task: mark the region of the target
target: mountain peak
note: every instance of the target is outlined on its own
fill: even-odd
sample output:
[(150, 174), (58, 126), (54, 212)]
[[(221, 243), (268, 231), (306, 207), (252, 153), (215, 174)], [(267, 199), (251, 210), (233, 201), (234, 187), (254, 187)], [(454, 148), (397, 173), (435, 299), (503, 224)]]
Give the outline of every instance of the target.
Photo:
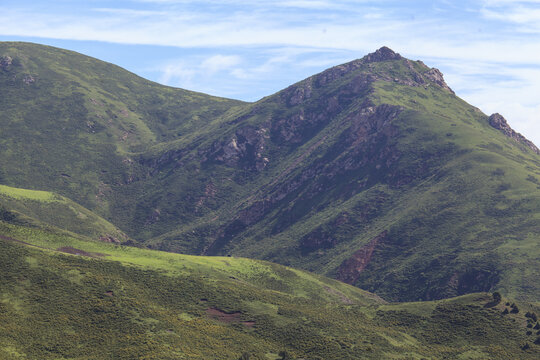
[(364, 61), (367, 62), (377, 62), (391, 60), (397, 60), (402, 58), (400, 54), (395, 52), (391, 49), (385, 46), (383, 46), (374, 52), (369, 54), (364, 57)]
[(494, 128), (500, 131), (505, 135), (513, 139), (517, 142), (524, 145), (530, 149), (537, 154), (540, 154), (540, 150), (536, 145), (526, 138), (521, 134), (512, 129), (505, 119), (500, 113), (495, 113), (490, 116), (488, 120), (490, 125)]

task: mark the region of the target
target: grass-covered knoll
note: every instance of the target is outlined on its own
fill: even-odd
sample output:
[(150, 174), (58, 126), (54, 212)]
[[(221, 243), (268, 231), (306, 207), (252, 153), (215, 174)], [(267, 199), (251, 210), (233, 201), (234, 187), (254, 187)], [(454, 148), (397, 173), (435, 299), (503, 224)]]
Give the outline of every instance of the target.
[(8, 359), (38, 358), (43, 359), (237, 359), (248, 353), (252, 359), (277, 359), (279, 353), (286, 352), (294, 358), (324, 359), (381, 358), (471, 358), (471, 353), (479, 358), (502, 359), (535, 359), (540, 351), (540, 346), (534, 344), (537, 335), (528, 335), (526, 312), (538, 312), (537, 308), (519, 302), (520, 312), (503, 315), (505, 299), (493, 308), (484, 307), (492, 301), (492, 295), (482, 294), (436, 302), (401, 304), (388, 304), (376, 297), (351, 286), (318, 276), (260, 261), (237, 258), (206, 258), (160, 252), (86, 241), (0, 222), (0, 290), (0, 322), (0, 357)]
[(126, 235), (112, 224), (80, 205), (66, 198), (50, 192), (23, 189), (0, 185), (0, 220), (15, 224), (24, 224), (38, 228), (45, 227), (54, 227), (59, 230), (64, 230), (95, 240), (120, 243), (128, 240)]
[(67, 233), (62, 233), (52, 228), (43, 228), (22, 226), (3, 222), (0, 227), (0, 234), (9, 240), (22, 242), (30, 246), (50, 251), (77, 253), (77, 249), (82, 254), (111, 261), (117, 261), (128, 266), (132, 265), (142, 269), (156, 271), (162, 274), (171, 276), (197, 274), (210, 277), (215, 281), (229, 281), (233, 280), (256, 287), (260, 286), (292, 295), (306, 298), (341, 302), (345, 298), (350, 299), (345, 301), (366, 304), (383, 301), (372, 294), (331, 279), (263, 261), (244, 258), (218, 257), (203, 257), (162, 252), (100, 242), (92, 242), (74, 237)]

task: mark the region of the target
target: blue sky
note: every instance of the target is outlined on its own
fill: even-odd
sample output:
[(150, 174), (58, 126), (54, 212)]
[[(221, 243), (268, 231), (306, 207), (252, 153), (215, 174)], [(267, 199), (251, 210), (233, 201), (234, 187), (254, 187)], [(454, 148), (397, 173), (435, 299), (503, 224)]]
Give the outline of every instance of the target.
[(254, 101), (328, 67), (358, 58), (385, 45), (411, 59), (421, 59), (427, 64), (441, 69), (450, 85), (458, 95), (487, 113), (501, 112), (513, 127), (540, 146), (540, 0), (405, 1), (387, 0), (279, 0), (269, 1), (251, 0), (133, 0), (111, 1), (92, 0), (80, 1), (1, 0), (0, 5), (0, 41), (16, 40), (43, 43), (73, 50), (117, 64), (146, 78), (165, 84), (243, 100)]

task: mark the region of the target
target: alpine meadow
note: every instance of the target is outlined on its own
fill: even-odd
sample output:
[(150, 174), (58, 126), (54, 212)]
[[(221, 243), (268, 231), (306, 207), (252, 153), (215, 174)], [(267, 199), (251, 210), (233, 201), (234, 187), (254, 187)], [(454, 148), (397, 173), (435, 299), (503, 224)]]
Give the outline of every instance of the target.
[(162, 85), (144, 79), (117, 66), (71, 51), (27, 42), (0, 42), (0, 359), (539, 359), (540, 351), (540, 151), (532, 142), (511, 128), (501, 114), (487, 115), (458, 97), (445, 82), (442, 72), (383, 47), (357, 60), (328, 69), (255, 102), (244, 102)]

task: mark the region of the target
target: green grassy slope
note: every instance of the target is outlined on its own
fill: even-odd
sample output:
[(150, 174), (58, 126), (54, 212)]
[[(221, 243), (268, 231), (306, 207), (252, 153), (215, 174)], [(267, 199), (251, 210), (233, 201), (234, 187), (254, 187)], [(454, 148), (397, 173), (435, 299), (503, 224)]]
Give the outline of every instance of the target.
[(0, 143), (1, 183), (26, 188), (55, 191), (105, 216), (110, 216), (107, 196), (113, 186), (120, 186), (134, 181), (138, 174), (131, 158), (134, 154), (167, 140), (179, 139), (187, 133), (191, 135), (212, 120), (242, 102), (218, 98), (190, 91), (163, 86), (143, 79), (116, 66), (69, 51), (51, 47), (27, 43), (1, 42), (0, 55), (3, 64), (0, 70), (0, 86), (2, 93), (0, 100)]
[(68, 199), (50, 192), (23, 189), (0, 185), (0, 219), (10, 223), (32, 225), (39, 227), (45, 226), (54, 227), (94, 240), (118, 243), (128, 241), (127, 236), (112, 224), (87, 209)]
[(494, 307), (485, 307), (492, 299), (488, 294), (474, 294), (450, 300), (420, 303), (388, 304), (375, 296), (343, 283), (278, 265), (255, 260), (227, 257), (200, 257), (160, 252), (97, 242), (82, 241), (66, 235), (59, 235), (43, 229), (26, 227), (0, 222), (0, 323), (0, 358), (8, 359), (237, 359), (246, 352), (254, 359), (277, 359), (280, 352), (285, 351), (295, 358), (323, 359), (382, 358), (396, 359), (447, 358), (535, 359), (540, 352), (540, 345), (534, 344), (537, 334), (528, 335), (526, 313), (540, 309), (519, 302), (520, 313), (503, 315), (505, 299)]
[(509, 137), (490, 125), (488, 117), (453, 94), (436, 70), (383, 49), (358, 60), (332, 68), (250, 105), (150, 83), (114, 66), (78, 54), (33, 44), (1, 43), (0, 85), (4, 94), (0, 100), (0, 184), (54, 192), (71, 199), (106, 219), (131, 237), (152, 248), (189, 254), (232, 255), (268, 260), (338, 278), (392, 300), (432, 300), (480, 291), (499, 291), (513, 298), (534, 301), (540, 298), (538, 255), (540, 200), (540, 156), (523, 142)]

